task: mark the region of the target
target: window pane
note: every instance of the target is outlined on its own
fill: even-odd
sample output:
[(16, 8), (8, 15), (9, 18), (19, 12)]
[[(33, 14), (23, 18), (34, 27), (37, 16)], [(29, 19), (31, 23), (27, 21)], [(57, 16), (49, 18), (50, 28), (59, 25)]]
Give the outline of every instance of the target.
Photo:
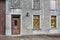
[(51, 0), (50, 5), (51, 10), (52, 9), (56, 9), (56, 0)]
[(17, 20), (14, 20), (14, 26), (17, 26)]
[(54, 28), (56, 27), (56, 16), (51, 16), (51, 27)]
[(11, 0), (11, 7), (14, 8), (20, 8), (20, 0)]
[(39, 28), (40, 26), (40, 22), (39, 19), (40, 21), (40, 16), (38, 15), (34, 15), (33, 18), (33, 28)]
[(33, 8), (35, 9), (39, 9), (40, 7), (40, 1), (38, 0), (33, 0)]

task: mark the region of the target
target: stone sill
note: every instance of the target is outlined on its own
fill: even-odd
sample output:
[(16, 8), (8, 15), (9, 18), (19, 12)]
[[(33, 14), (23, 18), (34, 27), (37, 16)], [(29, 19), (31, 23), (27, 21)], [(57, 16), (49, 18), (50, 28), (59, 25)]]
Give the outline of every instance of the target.
[(32, 10), (41, 10), (41, 8), (37, 9), (36, 8), (32, 8)]
[(34, 30), (42, 30), (39, 28), (40, 29), (36, 28), (38, 29), (31, 29)]

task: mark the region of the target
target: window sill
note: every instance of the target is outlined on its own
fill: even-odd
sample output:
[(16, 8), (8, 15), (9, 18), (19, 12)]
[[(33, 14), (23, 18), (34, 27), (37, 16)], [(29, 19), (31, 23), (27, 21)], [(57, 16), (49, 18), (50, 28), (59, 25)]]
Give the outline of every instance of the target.
[(57, 9), (50, 9), (50, 11), (57, 11)]
[(50, 28), (53, 29), (58, 29), (56, 27), (54, 28)]
[(42, 10), (40, 8), (38, 9), (32, 8), (32, 10)]
[(40, 29), (31, 29), (34, 30), (42, 30)]
[(20, 8), (16, 8), (10, 7), (10, 9), (22, 9)]
[(55, 30), (59, 28), (54, 27), (56, 28), (51, 28), (48, 30)]

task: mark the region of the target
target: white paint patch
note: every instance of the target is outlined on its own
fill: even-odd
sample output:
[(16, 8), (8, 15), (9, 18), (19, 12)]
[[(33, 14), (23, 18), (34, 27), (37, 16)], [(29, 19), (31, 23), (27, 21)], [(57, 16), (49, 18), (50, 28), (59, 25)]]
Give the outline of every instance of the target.
[(21, 14), (22, 13), (21, 9), (11, 9), (11, 13), (9, 14)]
[(11, 35), (11, 16), (10, 15), (6, 15), (6, 35)]

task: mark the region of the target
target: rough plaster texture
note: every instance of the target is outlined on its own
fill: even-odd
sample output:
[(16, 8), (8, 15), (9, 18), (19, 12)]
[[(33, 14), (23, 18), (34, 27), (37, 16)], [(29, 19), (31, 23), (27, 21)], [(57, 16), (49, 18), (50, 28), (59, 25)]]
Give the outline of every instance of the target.
[[(60, 37), (48, 37), (48, 36), (29, 36), (29, 37), (27, 37), (25, 36), (25, 37), (21, 37), (22, 35), (30, 35), (31, 34), (31, 35), (38, 34), (41, 35), (41, 34), (50, 34), (51, 35), (52, 34), (53, 35), (53, 34), (60, 34), (59, 30), (60, 31), (60, 0), (57, 0), (57, 4), (59, 5), (57, 6), (57, 11), (55, 10), (55, 11), (51, 11), (51, 9), (50, 9), (50, 0), (40, 0), (40, 9), (39, 10), (35, 10), (32, 8), (32, 0), (20, 0), (21, 3), (20, 3), (21, 8), (20, 9), (15, 9), (14, 10), (9, 8), (11, 3), (10, 3), (10, 0), (6, 0), (6, 35), (8, 35), (8, 37), (5, 36), (3, 37), (1, 35), (0, 40), (60, 40)], [(12, 14), (18, 14), (21, 15), (21, 30), (20, 31), (21, 31), (21, 34), (18, 35), (18, 36), (16, 36), (16, 37), (13, 35), (11, 34), (11, 16)], [(40, 28), (41, 30), (33, 30), (32, 22), (34, 22), (32, 21), (33, 20), (33, 15), (40, 15)], [(50, 20), (52, 19), (50, 17), (51, 17), (51, 15), (54, 15), (57, 16), (57, 28), (56, 29), (52, 29), (50, 25)], [(27, 12), (29, 13), (29, 17), (26, 17), (26, 14)], [(55, 11), (56, 11), (56, 12)], [(10, 37), (11, 36), (11, 37)]]
[[(59, 30), (60, 32), (60, 6), (59, 8), (60, 4), (60, 0), (57, 0), (57, 6), (58, 4), (57, 9), (59, 9), (55, 12), (50, 10), (50, 0), (40, 0), (40, 9), (38, 10), (34, 10), (32, 7), (32, 0), (20, 0), (21, 3), (20, 4), (21, 8), (19, 9), (17, 9), (19, 11), (16, 11), (16, 10), (15, 8), (13, 13), (13, 9), (11, 9), (9, 8), (11, 3), (10, 2), (9, 0), (6, 0), (6, 9), (7, 7), (6, 14), (6, 35), (11, 35), (11, 15), (13, 14), (17, 14), (21, 15), (21, 31), (20, 29), (21, 33), (20, 35), (24, 35), (35, 34), (53, 34), (60, 33)], [(33, 15), (40, 15), (40, 29), (42, 30), (32, 30), (33, 28), (33, 23), (32, 25), (33, 21), (32, 22), (33, 19)], [(57, 17), (57, 22), (56, 20), (57, 24), (56, 23), (57, 27), (56, 29), (52, 29), (50, 25), (50, 23), (51, 17), (50, 19), (51, 15), (56, 15)], [(29, 13), (29, 17), (26, 17), (26, 13), (28, 12)], [(9, 30), (9, 34), (8, 32)], [(9, 23), (8, 24), (8, 22), (9, 22)], [(7, 32), (7, 30), (8, 30), (8, 31)]]

